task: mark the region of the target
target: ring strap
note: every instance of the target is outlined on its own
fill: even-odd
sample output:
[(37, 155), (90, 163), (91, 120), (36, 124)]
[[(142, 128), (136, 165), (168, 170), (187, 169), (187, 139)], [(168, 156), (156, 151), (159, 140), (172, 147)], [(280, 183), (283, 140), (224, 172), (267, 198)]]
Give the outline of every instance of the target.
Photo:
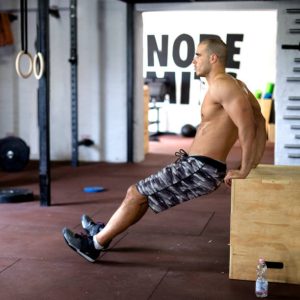
[(24, 52), (27, 53), (28, 49), (28, 24), (27, 11), (28, 13), (27, 4), (27, 0), (20, 0), (21, 12), (21, 23), (20, 21), (21, 29), (21, 47)]

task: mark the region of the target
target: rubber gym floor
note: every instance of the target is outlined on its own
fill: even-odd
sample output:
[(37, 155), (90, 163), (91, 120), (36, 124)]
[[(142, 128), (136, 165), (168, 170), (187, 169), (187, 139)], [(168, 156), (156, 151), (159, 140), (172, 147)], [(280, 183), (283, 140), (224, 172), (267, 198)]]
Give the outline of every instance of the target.
[[(70, 249), (65, 243), (60, 230), (65, 226), (80, 232), (80, 216), (85, 213), (105, 223), (118, 206), (128, 186), (168, 163), (174, 161), (174, 152), (180, 147), (187, 150), (191, 140), (173, 136), (167, 137), (161, 136), (159, 142), (150, 142), (150, 152), (143, 162), (135, 164), (84, 163), (77, 168), (72, 168), (69, 162), (52, 163), (52, 207), (39, 207), (38, 162), (33, 162), (20, 173), (8, 173), (0, 172), (0, 187), (21, 187), (31, 189), (37, 197), (35, 201), (16, 204), (0, 204), (0, 299), (12, 300), (69, 299), (128, 299), (132, 300), (155, 299), (201, 299), (205, 300), (228, 299), (240, 300), (255, 299), (254, 290), (254, 282), (228, 279), (229, 265), (230, 201), (230, 190), (223, 185), (213, 194), (188, 202), (157, 215), (149, 210), (141, 221), (113, 240), (110, 250), (103, 253), (96, 263), (89, 263)], [(269, 299), (290, 300), (300, 299), (300, 285), (270, 283), (269, 292)], [(262, 162), (273, 164), (274, 144), (269, 142)], [(229, 156), (228, 167), (238, 165), (239, 150), (236, 146)], [(94, 194), (82, 192), (85, 186), (104, 186), (106, 191)]]

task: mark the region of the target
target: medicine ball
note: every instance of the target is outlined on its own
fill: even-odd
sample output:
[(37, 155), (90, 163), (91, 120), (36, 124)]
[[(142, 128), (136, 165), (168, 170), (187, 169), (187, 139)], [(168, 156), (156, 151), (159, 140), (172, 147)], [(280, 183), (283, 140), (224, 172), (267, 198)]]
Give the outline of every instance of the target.
[(9, 172), (20, 171), (25, 168), (29, 161), (30, 149), (25, 142), (21, 139), (17, 137), (10, 136), (2, 139), (0, 139), (0, 168), (4, 170)]
[(181, 135), (185, 137), (194, 137), (196, 134), (196, 129), (193, 125), (189, 124), (184, 125), (181, 129)]

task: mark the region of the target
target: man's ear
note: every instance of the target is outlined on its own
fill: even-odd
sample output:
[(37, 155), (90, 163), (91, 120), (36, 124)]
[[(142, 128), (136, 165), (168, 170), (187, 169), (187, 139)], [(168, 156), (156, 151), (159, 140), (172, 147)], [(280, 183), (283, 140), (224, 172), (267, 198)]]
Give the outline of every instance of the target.
[(212, 53), (210, 57), (211, 64), (212, 63), (216, 63), (218, 59), (218, 56), (214, 53)]

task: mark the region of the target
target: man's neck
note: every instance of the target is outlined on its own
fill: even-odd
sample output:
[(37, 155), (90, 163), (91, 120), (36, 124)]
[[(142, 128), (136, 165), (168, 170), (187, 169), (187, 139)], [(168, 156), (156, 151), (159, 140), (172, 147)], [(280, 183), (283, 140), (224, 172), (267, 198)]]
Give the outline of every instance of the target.
[(208, 84), (211, 84), (217, 77), (222, 76), (226, 74), (225, 71), (226, 70), (222, 67), (223, 68), (216, 68), (212, 69), (210, 73), (206, 76), (206, 81), (207, 79)]

